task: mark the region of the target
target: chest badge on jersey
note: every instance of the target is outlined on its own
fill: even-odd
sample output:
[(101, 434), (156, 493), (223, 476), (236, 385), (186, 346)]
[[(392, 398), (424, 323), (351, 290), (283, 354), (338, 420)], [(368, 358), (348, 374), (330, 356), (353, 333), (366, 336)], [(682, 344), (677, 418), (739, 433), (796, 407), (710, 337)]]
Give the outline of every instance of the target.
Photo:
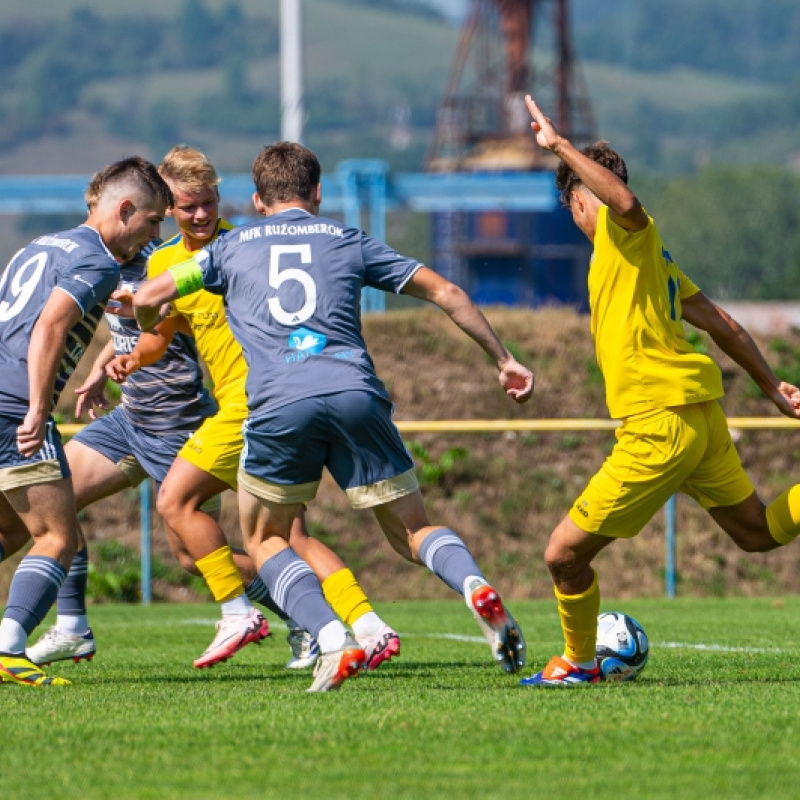
[(301, 327), (288, 336), (288, 347), (294, 350), (299, 351), (304, 355), (315, 355), (320, 353), (325, 347), (327, 343), (327, 337), (320, 333)]

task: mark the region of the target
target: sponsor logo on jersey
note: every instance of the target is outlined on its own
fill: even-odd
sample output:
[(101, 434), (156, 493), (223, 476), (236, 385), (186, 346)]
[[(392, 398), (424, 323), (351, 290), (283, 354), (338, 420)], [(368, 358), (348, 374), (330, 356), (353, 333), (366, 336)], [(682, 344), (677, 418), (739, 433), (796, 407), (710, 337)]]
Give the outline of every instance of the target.
[(320, 333), (301, 327), (289, 335), (287, 344), (289, 348), (296, 352), (286, 356), (286, 361), (295, 361), (303, 359), (311, 355), (320, 354), (327, 344), (327, 337)]

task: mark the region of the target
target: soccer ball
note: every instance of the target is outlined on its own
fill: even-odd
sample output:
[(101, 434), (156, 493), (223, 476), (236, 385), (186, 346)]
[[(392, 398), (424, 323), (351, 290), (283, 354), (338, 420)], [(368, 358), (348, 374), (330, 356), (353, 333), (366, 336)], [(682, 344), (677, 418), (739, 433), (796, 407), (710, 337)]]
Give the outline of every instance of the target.
[(598, 617), (596, 652), (597, 660), (604, 680), (609, 681), (632, 680), (645, 668), (649, 654), (649, 645), (647, 636), (641, 625), (633, 618), (620, 612), (603, 612)]

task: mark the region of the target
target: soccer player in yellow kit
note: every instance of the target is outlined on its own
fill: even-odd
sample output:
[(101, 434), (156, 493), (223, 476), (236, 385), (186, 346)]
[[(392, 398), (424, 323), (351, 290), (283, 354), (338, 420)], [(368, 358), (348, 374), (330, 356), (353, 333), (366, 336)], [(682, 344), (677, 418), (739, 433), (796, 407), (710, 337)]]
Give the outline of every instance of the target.
[(633, 538), (672, 494), (679, 490), (694, 498), (739, 547), (748, 552), (764, 552), (789, 543), (800, 533), (800, 485), (792, 486), (767, 507), (759, 499), (732, 442), (718, 399), (724, 394), (720, 370), (711, 358), (694, 350), (684, 337), (683, 320), (708, 333), (721, 350), (744, 368), (783, 414), (800, 420), (800, 390), (776, 378), (748, 333), (712, 301), (676, 266), (655, 225), (627, 184), (627, 170), (623, 159), (603, 141), (578, 152), (528, 96), (527, 102), (538, 144), (561, 158), (555, 182), (576, 223), (594, 245), (588, 280), (591, 326), (598, 363), (605, 379), (607, 403), (611, 416), (622, 420), (612, 452), (551, 536), (544, 557), (553, 580), (565, 645), (564, 656), (554, 656), (542, 671), (522, 680), (523, 685), (570, 686), (601, 681), (595, 656), (597, 618), (600, 602), (597, 576), (591, 564), (595, 556), (617, 538)]
[[(128, 374), (159, 359), (178, 329), (193, 335), (211, 377), (219, 412), (206, 420), (184, 445), (164, 481), (157, 499), (157, 510), (181, 540), (223, 610), (216, 637), (194, 664), (198, 667), (210, 666), (230, 656), (243, 646), (266, 636), (266, 624), (247, 595), (286, 617), (270, 600), (250, 558), (242, 551), (232, 552), (215, 518), (204, 511), (203, 504), (228, 488), (236, 489), (240, 455), (243, 446), (242, 425), (247, 415), (246, 381), (247, 365), (240, 346), (230, 330), (221, 296), (202, 291), (174, 302), (172, 310), (154, 334), (143, 334), (132, 354), (114, 359), (107, 368), (111, 377), (123, 381)], [(219, 217), (219, 178), (211, 162), (196, 148), (178, 144), (165, 157), (158, 170), (177, 195), (172, 213), (180, 232), (153, 253), (148, 262), (148, 278), (153, 279), (173, 265), (190, 259), (193, 253), (234, 227)], [(367, 655), (367, 666), (372, 670), (401, 650), (399, 636), (373, 610), (351, 571), (328, 547), (307, 535), (302, 514), (295, 519), (292, 531), (292, 546), (317, 574), (331, 608), (349, 625)], [(311, 666), (319, 653), (317, 642), (288, 619), (290, 644), (295, 656), (289, 667)]]

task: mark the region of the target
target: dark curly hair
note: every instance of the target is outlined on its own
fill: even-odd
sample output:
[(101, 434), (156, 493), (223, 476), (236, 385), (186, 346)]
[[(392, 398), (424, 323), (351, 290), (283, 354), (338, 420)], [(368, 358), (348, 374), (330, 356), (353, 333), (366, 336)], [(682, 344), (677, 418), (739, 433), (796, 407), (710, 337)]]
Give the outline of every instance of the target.
[[(607, 141), (601, 140), (583, 148), (580, 152), (608, 169), (618, 177), (626, 184), (628, 183), (628, 172), (625, 162), (619, 154), (609, 146)], [(556, 172), (556, 186), (560, 194), (560, 201), (564, 207), (570, 207), (570, 193), (581, 181), (573, 169), (563, 162), (560, 162)]]

